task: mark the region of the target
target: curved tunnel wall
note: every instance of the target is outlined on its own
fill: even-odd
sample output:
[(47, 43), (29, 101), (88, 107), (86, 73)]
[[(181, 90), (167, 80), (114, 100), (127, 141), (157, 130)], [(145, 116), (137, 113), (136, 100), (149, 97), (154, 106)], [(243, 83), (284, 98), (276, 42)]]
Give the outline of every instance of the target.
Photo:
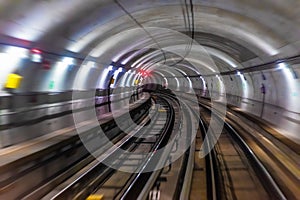
[[(206, 78), (208, 86), (212, 85), (213, 88), (199, 95), (204, 96), (209, 96), (208, 92), (211, 92), (212, 97), (214, 97), (213, 93), (217, 93), (221, 95), (226, 95), (227, 99), (227, 103), (236, 106), (244, 111), (251, 113), (268, 121), (276, 126), (280, 132), (284, 132), (287, 137), (298, 142), (300, 141), (299, 129), (300, 119), (300, 106), (298, 102), (300, 102), (300, 80), (298, 77), (300, 70), (300, 64), (274, 64), (275, 68), (267, 70), (261, 70), (240, 75), (236, 74), (222, 76), (222, 81), (224, 84), (226, 90), (226, 94), (222, 94), (218, 86), (218, 80), (212, 81), (212, 79), (216, 79), (216, 77), (208, 77)], [(193, 87), (203, 92), (203, 86), (202, 81), (198, 78), (192, 78), (195, 82), (199, 82), (200, 87)], [(262, 83), (265, 88), (263, 93), (262, 89)]]
[[(199, 74), (182, 65), (177, 65), (177, 72), (167, 73), (168, 69), (157, 71), (163, 74), (155, 75), (154, 80), (144, 80), (136, 66), (132, 68), (134, 62), (141, 58), (140, 67), (150, 69), (152, 64), (163, 60), (162, 52), (172, 49), (181, 56), (186, 52), (190, 40), (191, 32), (184, 22), (185, 17), (182, 12), (182, 5), (175, 1), (141, 1), (137, 0), (121, 2), (133, 17), (129, 16), (112, 1), (74, 1), (70, 2), (48, 1), (32, 1), (31, 3), (6, 1), (1, 2), (3, 22), (0, 26), (0, 41), (11, 46), (21, 46), (30, 51), (33, 47), (45, 50), (42, 54), (50, 63), (50, 69), (44, 69), (41, 63), (34, 63), (28, 58), (16, 58), (24, 56), (22, 52), (17, 52), (18, 56), (7, 59), (7, 46), (1, 47), (0, 54), (1, 63), (0, 74), (0, 85), (4, 85), (9, 73), (20, 74), (23, 78), (19, 89), (13, 90), (0, 89), (2, 96), (7, 93), (46, 92), (57, 92), (73, 90), (107, 89), (107, 87), (135, 87), (140, 84), (152, 81), (164, 84), (167, 78), (168, 87), (182, 91), (188, 91), (192, 87), (202, 90), (201, 94), (205, 96), (205, 91), (211, 90), (226, 94), (229, 103), (279, 125), (292, 134), (292, 138), (298, 138), (299, 112), (299, 64), (275, 66), (279, 68), (267, 69), (243, 73), (243, 69), (294, 56), (298, 57), (300, 50), (299, 1), (292, 0), (288, 3), (277, 1), (249, 1), (229, 0), (225, 2), (218, 0), (214, 1), (194, 0), (194, 31), (195, 41), (202, 46), (215, 64), (216, 68), (211, 69), (213, 64), (201, 56), (201, 48), (192, 50), (192, 56), (185, 59), (192, 65), (199, 66)], [(138, 53), (125, 56), (128, 52), (141, 48), (156, 49), (152, 54), (146, 51), (145, 55)], [(115, 71), (119, 69), (119, 65), (124, 59), (130, 57), (123, 66), (125, 70), (115, 77)], [(110, 84), (112, 77), (116, 78), (116, 83), (125, 73), (127, 77), (118, 84)], [(89, 62), (82, 62), (89, 55), (94, 55)], [(66, 62), (65, 58), (77, 57), (72, 65), (70, 59)], [(117, 65), (111, 70), (107, 70), (112, 63)], [(187, 38), (181, 37), (174, 32), (185, 34)], [(262, 83), (265, 88), (265, 95), (261, 92)], [(214, 70), (225, 74), (224, 75), (214, 74)], [(191, 76), (190, 80), (181, 76)], [(238, 70), (242, 71), (240, 75), (236, 74)], [(183, 70), (180, 76), (178, 70)], [(9, 8), (13, 11), (8, 12)]]

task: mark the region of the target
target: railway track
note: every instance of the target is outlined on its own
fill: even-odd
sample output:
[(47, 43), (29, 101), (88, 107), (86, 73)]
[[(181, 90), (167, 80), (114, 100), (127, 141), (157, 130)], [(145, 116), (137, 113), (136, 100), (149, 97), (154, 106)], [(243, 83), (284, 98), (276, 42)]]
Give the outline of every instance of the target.
[[(114, 146), (110, 148), (102, 147), (94, 150), (93, 155), (98, 155), (97, 160), (82, 148), (82, 144), (73, 145), (69, 143), (70, 139), (67, 138), (59, 145), (69, 152), (67, 155), (64, 151), (53, 152), (54, 147), (50, 144), (50, 148), (45, 147), (46, 152), (40, 152), (34, 157), (40, 165), (26, 168), (23, 174), (16, 176), (14, 181), (10, 184), (6, 185), (0, 193), (7, 199), (84, 199), (91, 194), (101, 192), (109, 199), (109, 190), (106, 186), (115, 181), (112, 180), (124, 180), (118, 181), (119, 187), (114, 186), (114, 194), (110, 199), (130, 199), (135, 198), (146, 199), (157, 189), (157, 184), (161, 184), (161, 188), (166, 189), (170, 189), (169, 184), (176, 182), (167, 193), (164, 191), (160, 194), (178, 199), (189, 193), (186, 188), (189, 183), (185, 180), (184, 175), (192, 176), (188, 173), (191, 168), (191, 158), (190, 154), (194, 150), (189, 148), (184, 152), (177, 151), (189, 145), (190, 135), (181, 134), (178, 130), (182, 126), (189, 131), (188, 123), (191, 119), (186, 119), (182, 122), (183, 118), (178, 103), (173, 99), (165, 96), (164, 98), (156, 97), (156, 102), (148, 117), (143, 117), (143, 114), (139, 111), (142, 107), (137, 106), (137, 112), (133, 112), (136, 119), (141, 126), (137, 128), (128, 127), (128, 134), (116, 132), (111, 139), (114, 143)], [(64, 157), (70, 155), (76, 155), (75, 151), (80, 151), (83, 155), (78, 159), (69, 164), (64, 168), (57, 168), (49, 169), (54, 166), (50, 164), (48, 158), (52, 156)], [(17, 185), (30, 180), (30, 176), (44, 179), (34, 185), (29, 184), (15, 190), (11, 190)], [(170, 155), (174, 156), (182, 152), (184, 155), (174, 163), (170, 163), (166, 167), (162, 167), (170, 160)], [(52, 176), (44, 177), (35, 170), (53, 170)], [(86, 137), (93, 143), (93, 130), (87, 129)], [(109, 160), (118, 168), (110, 168), (105, 165)], [(109, 125), (106, 129), (112, 132), (117, 129), (113, 126)], [(117, 149), (122, 149), (133, 154), (120, 153)], [(38, 157), (43, 157), (45, 164), (39, 162)], [(29, 156), (27, 160), (32, 163), (36, 161)], [(26, 162), (21, 157), (19, 165)], [(135, 172), (133, 173), (123, 172), (116, 169)], [(52, 154), (45, 157), (44, 156), (47, 151)], [(78, 137), (74, 136), (72, 141), (76, 141)], [(162, 148), (166, 148), (163, 152), (158, 153)], [(157, 170), (149, 170), (157, 166)], [(55, 146), (59, 143), (53, 143)], [(189, 163), (187, 167), (185, 163)]]
[[(74, 128), (67, 128), (51, 134), (12, 148), (2, 150), (0, 154), (1, 158), (0, 171), (1, 175), (0, 184), (0, 199), (40, 199), (46, 193), (58, 184), (63, 180), (80, 170), (81, 168), (94, 160), (90, 155), (83, 145)], [(122, 133), (116, 126), (109, 115), (102, 117), (96, 125), (89, 121), (84, 121), (78, 126), (86, 131), (81, 135), (92, 144), (97, 136), (97, 131), (100, 122), (102, 127), (107, 129), (106, 133), (111, 140), (118, 141), (122, 138)], [(147, 116), (149, 96), (134, 105), (130, 105), (130, 111), (136, 123), (142, 123), (142, 120)], [(98, 152), (105, 151), (105, 147)], [(118, 117), (122, 117), (121, 112)], [(101, 143), (96, 145), (101, 146)]]
[[(246, 150), (250, 151), (249, 155), (253, 154), (256, 158), (248, 158), (258, 160), (260, 164), (255, 164), (255, 169), (260, 169), (262, 165), (265, 170), (259, 170), (260, 175), (265, 187), (266, 187), (269, 194), (276, 194), (278, 199), (297, 199), (300, 194), (299, 187), (300, 183), (299, 164), (300, 156), (296, 149), (300, 148), (294, 144), (286, 143), (286, 140), (281, 140), (275, 137), (272, 132), (261, 126), (257, 120), (251, 121), (248, 118), (247, 114), (243, 114), (239, 112), (229, 109), (227, 113), (226, 122), (225, 124), (231, 131), (236, 140), (243, 141), (247, 146)], [(201, 100), (202, 105), (209, 109), (209, 102)], [(254, 119), (250, 117), (250, 119)]]
[[(269, 147), (266, 142), (267, 136), (261, 142), (254, 134), (260, 134), (257, 129), (251, 129), (248, 122), (243, 122), (240, 117), (231, 113), (227, 114), (225, 120), (219, 116), (218, 111), (211, 113), (210, 105), (200, 99), (198, 103), (185, 98), (180, 98), (185, 100), (179, 101), (175, 96), (165, 92), (152, 93), (152, 106), (149, 113), (144, 111), (144, 115), (138, 111), (143, 107), (138, 107), (134, 115), (140, 126), (129, 126), (127, 130), (123, 132), (117, 131), (111, 139), (113, 146), (99, 145), (91, 156), (83, 149), (78, 151), (82, 152), (81, 159), (72, 162), (69, 166), (60, 169), (40, 183), (30, 189), (18, 190), (23, 192), (11, 195), (9, 199), (85, 199), (90, 195), (104, 195), (105, 199), (199, 199), (262, 199), (296, 199), (298, 190), (284, 185), (286, 180), (292, 180), (287, 184), (296, 185), (300, 182), (297, 178), (297, 171), (290, 171), (297, 166), (297, 154), (288, 155), (289, 165), (284, 164), (281, 156), (274, 156), (279, 154), (283, 156), (286, 151), (280, 149), (281, 145), (276, 149), (274, 144)], [(15, 180), (3, 179), (0, 197), (15, 186), (20, 186), (20, 183), (31, 175), (30, 170), (35, 170), (37, 166), (24, 166), (25, 170)], [(208, 128), (213, 116), (215, 117), (215, 123), (225, 124), (222, 134), (212, 151), (204, 159), (199, 156), (204, 150), (212, 148), (212, 141), (216, 139), (214, 133), (208, 135)], [(79, 147), (80, 143), (62, 143), (66, 152), (70, 155), (75, 152), (72, 148)], [(113, 133), (116, 129), (116, 125), (105, 128)], [(90, 133), (89, 140), (94, 143), (92, 131)], [(200, 119), (197, 111), (198, 105), (200, 109)], [(191, 133), (198, 128), (197, 135)], [(52, 154), (44, 159), (46, 163)], [(208, 136), (212, 140), (203, 140)], [(106, 163), (110, 163), (114, 167), (109, 167)], [(171, 162), (173, 157), (178, 157)], [(50, 147), (49, 152), (53, 152)]]
[(158, 95), (171, 99), (176, 102), (179, 115), (177, 115), (180, 120), (180, 124), (176, 123), (178, 124), (174, 128), (176, 134), (174, 138), (174, 149), (170, 152), (169, 157), (174, 159), (169, 163), (169, 166), (165, 167), (163, 172), (157, 180), (155, 186), (151, 192), (155, 194), (160, 193), (160, 199), (189, 199), (190, 187), (192, 178), (193, 164), (195, 148), (195, 143), (194, 138), (196, 134), (197, 125), (197, 121), (193, 116), (192, 110), (185, 104), (178, 101), (178, 100), (175, 96), (168, 93), (161, 93)]
[[(121, 154), (117, 156), (109, 156), (118, 162), (121, 170), (113, 170), (109, 176), (97, 175), (103, 180), (97, 183), (93, 180), (89, 186), (80, 187), (78, 195), (75, 190), (70, 190), (73, 196), (64, 196), (56, 195), (50, 198), (48, 195), (46, 199), (82, 199), (86, 198), (88, 193), (92, 195), (103, 195), (105, 199), (146, 199), (150, 198), (155, 199), (187, 199), (189, 195), (189, 191), (193, 165), (194, 149), (194, 144), (192, 140), (191, 129), (195, 127), (191, 124), (191, 111), (184, 105), (180, 106), (175, 98), (168, 95), (159, 94), (159, 97), (154, 94), (156, 97), (156, 104), (159, 104), (158, 109), (150, 111), (150, 114), (157, 117), (152, 118), (155, 124), (149, 125), (144, 132), (142, 128), (138, 134), (144, 139), (137, 137), (129, 147), (128, 151), (132, 151), (130, 155), (125, 154)], [(172, 156), (180, 158), (174, 162), (168, 162)], [(85, 175), (85, 173), (76, 181), (81, 182)], [(170, 165), (160, 168), (159, 166), (164, 166), (167, 162)], [(156, 171), (151, 169), (157, 167)], [(131, 173), (127, 171), (132, 171), (137, 173)], [(69, 189), (66, 188), (61, 191), (65, 191)], [(163, 147), (164, 151), (160, 151)], [(183, 151), (180, 149), (187, 149)]]
[[(219, 183), (214, 186), (220, 190), (216, 195), (221, 194), (217, 199), (245, 199), (249, 198), (264, 199), (297, 199), (296, 194), (291, 195), (290, 191), (283, 187), (284, 182), (290, 182), (287, 180), (281, 179), (280, 181), (276, 180), (276, 176), (283, 173), (277, 167), (281, 163), (274, 159), (275, 155), (270, 154), (271, 159), (267, 163), (263, 158), (259, 157), (263, 151), (256, 146), (261, 144), (254, 139), (245, 138), (245, 135), (250, 135), (255, 131), (244, 130), (244, 123), (237, 119), (233, 120), (230, 120), (227, 114), (222, 134), (215, 148), (215, 152), (212, 152), (217, 162), (214, 164), (218, 167), (209, 167), (212, 169), (219, 169), (214, 172), (215, 180), (211, 182)], [(202, 129), (207, 130), (207, 127), (211, 119), (211, 108), (207, 104), (191, 102), (192, 103), (201, 105), (201, 117)], [(223, 123), (223, 119), (219, 118), (219, 123)], [(211, 195), (207, 194), (207, 199), (211, 199)], [(293, 188), (294, 193), (298, 193), (297, 189)], [(274, 164), (270, 170), (270, 163)], [(289, 173), (289, 170), (285, 169), (285, 173)], [(208, 184), (206, 188), (212, 188)]]
[[(124, 138), (118, 143), (104, 154), (102, 154), (89, 166), (87, 166), (85, 170), (83, 170), (60, 185), (42, 199), (85, 199), (90, 194), (101, 189), (99, 188), (114, 179), (119, 179), (115, 177), (125, 174), (115, 168), (116, 167), (122, 170), (137, 172), (132, 174), (129, 176), (123, 176), (122, 180), (126, 180), (126, 184), (124, 183), (123, 187), (114, 187), (115, 193), (116, 193), (113, 198), (118, 198), (115, 196), (122, 196), (123, 200), (127, 196), (133, 196), (133, 191), (137, 194), (139, 190), (137, 183), (140, 179), (144, 179), (147, 173), (143, 173), (143, 168), (147, 166), (151, 160), (156, 150), (164, 145), (167, 139), (167, 133), (169, 133), (170, 128), (174, 122), (174, 116), (172, 111), (172, 107), (168, 107), (162, 103), (159, 103), (160, 107), (155, 109), (151, 112), (152, 116), (151, 117), (156, 122), (149, 127), (146, 126), (127, 134), (126, 139)], [(114, 163), (114, 168), (107, 167), (104, 163)], [(152, 129), (163, 130), (154, 133), (147, 130)], [(129, 153), (120, 152), (117, 150), (121, 148)], [(146, 152), (153, 152), (149, 154), (142, 154)], [(110, 198), (105, 191), (106, 198)], [(132, 165), (132, 161), (136, 163), (136, 165)], [(128, 190), (129, 187), (133, 190)], [(146, 125), (148, 121), (143, 124)]]
[[(245, 145), (242, 141), (236, 141), (230, 132), (226, 124), (217, 143), (214, 148), (215, 150), (214, 157), (216, 160), (214, 164), (215, 173), (214, 177), (218, 179), (217, 183), (219, 197), (221, 199), (249, 199), (253, 198), (258, 199), (271, 199), (268, 193), (264, 187), (264, 183), (262, 179), (256, 174), (257, 168), (254, 168), (253, 165), (257, 165), (256, 161), (248, 159), (251, 152), (247, 151)], [(207, 130), (209, 122), (210, 124), (211, 116), (210, 112), (202, 113), (202, 119)], [(279, 196), (275, 196), (276, 198)]]

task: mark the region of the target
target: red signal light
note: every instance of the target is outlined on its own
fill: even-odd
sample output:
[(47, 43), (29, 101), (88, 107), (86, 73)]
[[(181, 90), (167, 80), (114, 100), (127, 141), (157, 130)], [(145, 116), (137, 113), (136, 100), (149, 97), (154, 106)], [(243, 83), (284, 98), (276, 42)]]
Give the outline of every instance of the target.
[(149, 71), (144, 70), (140, 69), (139, 72), (142, 76), (147, 77), (151, 75)]
[(50, 61), (46, 60), (44, 60), (42, 64), (43, 65), (43, 69), (47, 70), (51, 69), (51, 65)]

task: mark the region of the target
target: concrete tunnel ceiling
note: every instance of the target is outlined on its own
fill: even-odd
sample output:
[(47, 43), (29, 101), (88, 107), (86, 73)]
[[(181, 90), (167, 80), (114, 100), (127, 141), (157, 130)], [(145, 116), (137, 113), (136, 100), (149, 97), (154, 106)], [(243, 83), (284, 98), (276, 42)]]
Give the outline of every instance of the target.
[[(186, 24), (187, 12), (191, 18), (190, 4), (186, 7), (183, 1), (166, 0), (162, 1), (146, 1), (134, 0), (122, 1), (90, 0), (40, 1), (36, 0), (26, 1), (7, 1), (0, 1), (0, 15), (1, 19), (0, 28), (2, 42), (29, 48), (38, 48), (48, 52), (84, 58), (90, 54), (101, 66), (97, 72), (99, 77), (103, 70), (113, 62), (119, 62), (119, 58), (128, 57), (127, 63), (131, 63), (139, 58), (148, 58), (147, 54), (156, 53), (152, 58), (144, 62), (143, 66), (158, 61), (163, 62), (164, 58), (161, 48), (167, 52), (173, 48), (182, 56), (186, 51), (187, 45), (190, 41), (191, 32)], [(287, 57), (298, 55), (300, 48), (300, 14), (297, 9), (300, 5), (300, 1), (292, 0), (287, 3), (283, 1), (259, 1), (221, 0), (213, 1), (199, 0), (193, 1), (194, 29), (195, 41), (204, 47), (211, 59), (201, 59), (201, 55), (196, 61), (197, 56), (186, 57), (185, 63), (174, 66), (188, 75), (203, 74), (213, 72), (210, 68), (213, 63), (218, 67), (214, 70), (223, 72), (261, 64)], [(191, 69), (195, 65), (200, 65), (203, 70), (198, 73)], [(131, 14), (132, 18), (122, 10), (118, 2)], [(173, 60), (183, 58), (173, 53)], [(186, 35), (186, 38), (178, 36), (177, 31)], [(194, 53), (203, 51), (195, 47)], [(161, 69), (160, 73), (171, 76)], [(156, 51), (147, 51), (147, 49), (156, 49)], [(140, 51), (134, 50), (144, 49)], [(148, 34), (143, 29), (147, 30)]]

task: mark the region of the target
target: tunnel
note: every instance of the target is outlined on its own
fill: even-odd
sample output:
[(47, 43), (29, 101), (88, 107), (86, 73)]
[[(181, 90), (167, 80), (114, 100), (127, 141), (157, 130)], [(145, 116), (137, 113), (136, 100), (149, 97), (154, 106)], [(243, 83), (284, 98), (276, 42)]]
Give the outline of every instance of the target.
[[(226, 199), (298, 199), (300, 194), (300, 80), (300, 1), (258, 0), (247, 1), (235, 0), (77, 0), (62, 0), (42, 1), (32, 0), (16, 1), (2, 0), (0, 4), (0, 158), (0, 199)], [(157, 128), (166, 129), (157, 132)]]

